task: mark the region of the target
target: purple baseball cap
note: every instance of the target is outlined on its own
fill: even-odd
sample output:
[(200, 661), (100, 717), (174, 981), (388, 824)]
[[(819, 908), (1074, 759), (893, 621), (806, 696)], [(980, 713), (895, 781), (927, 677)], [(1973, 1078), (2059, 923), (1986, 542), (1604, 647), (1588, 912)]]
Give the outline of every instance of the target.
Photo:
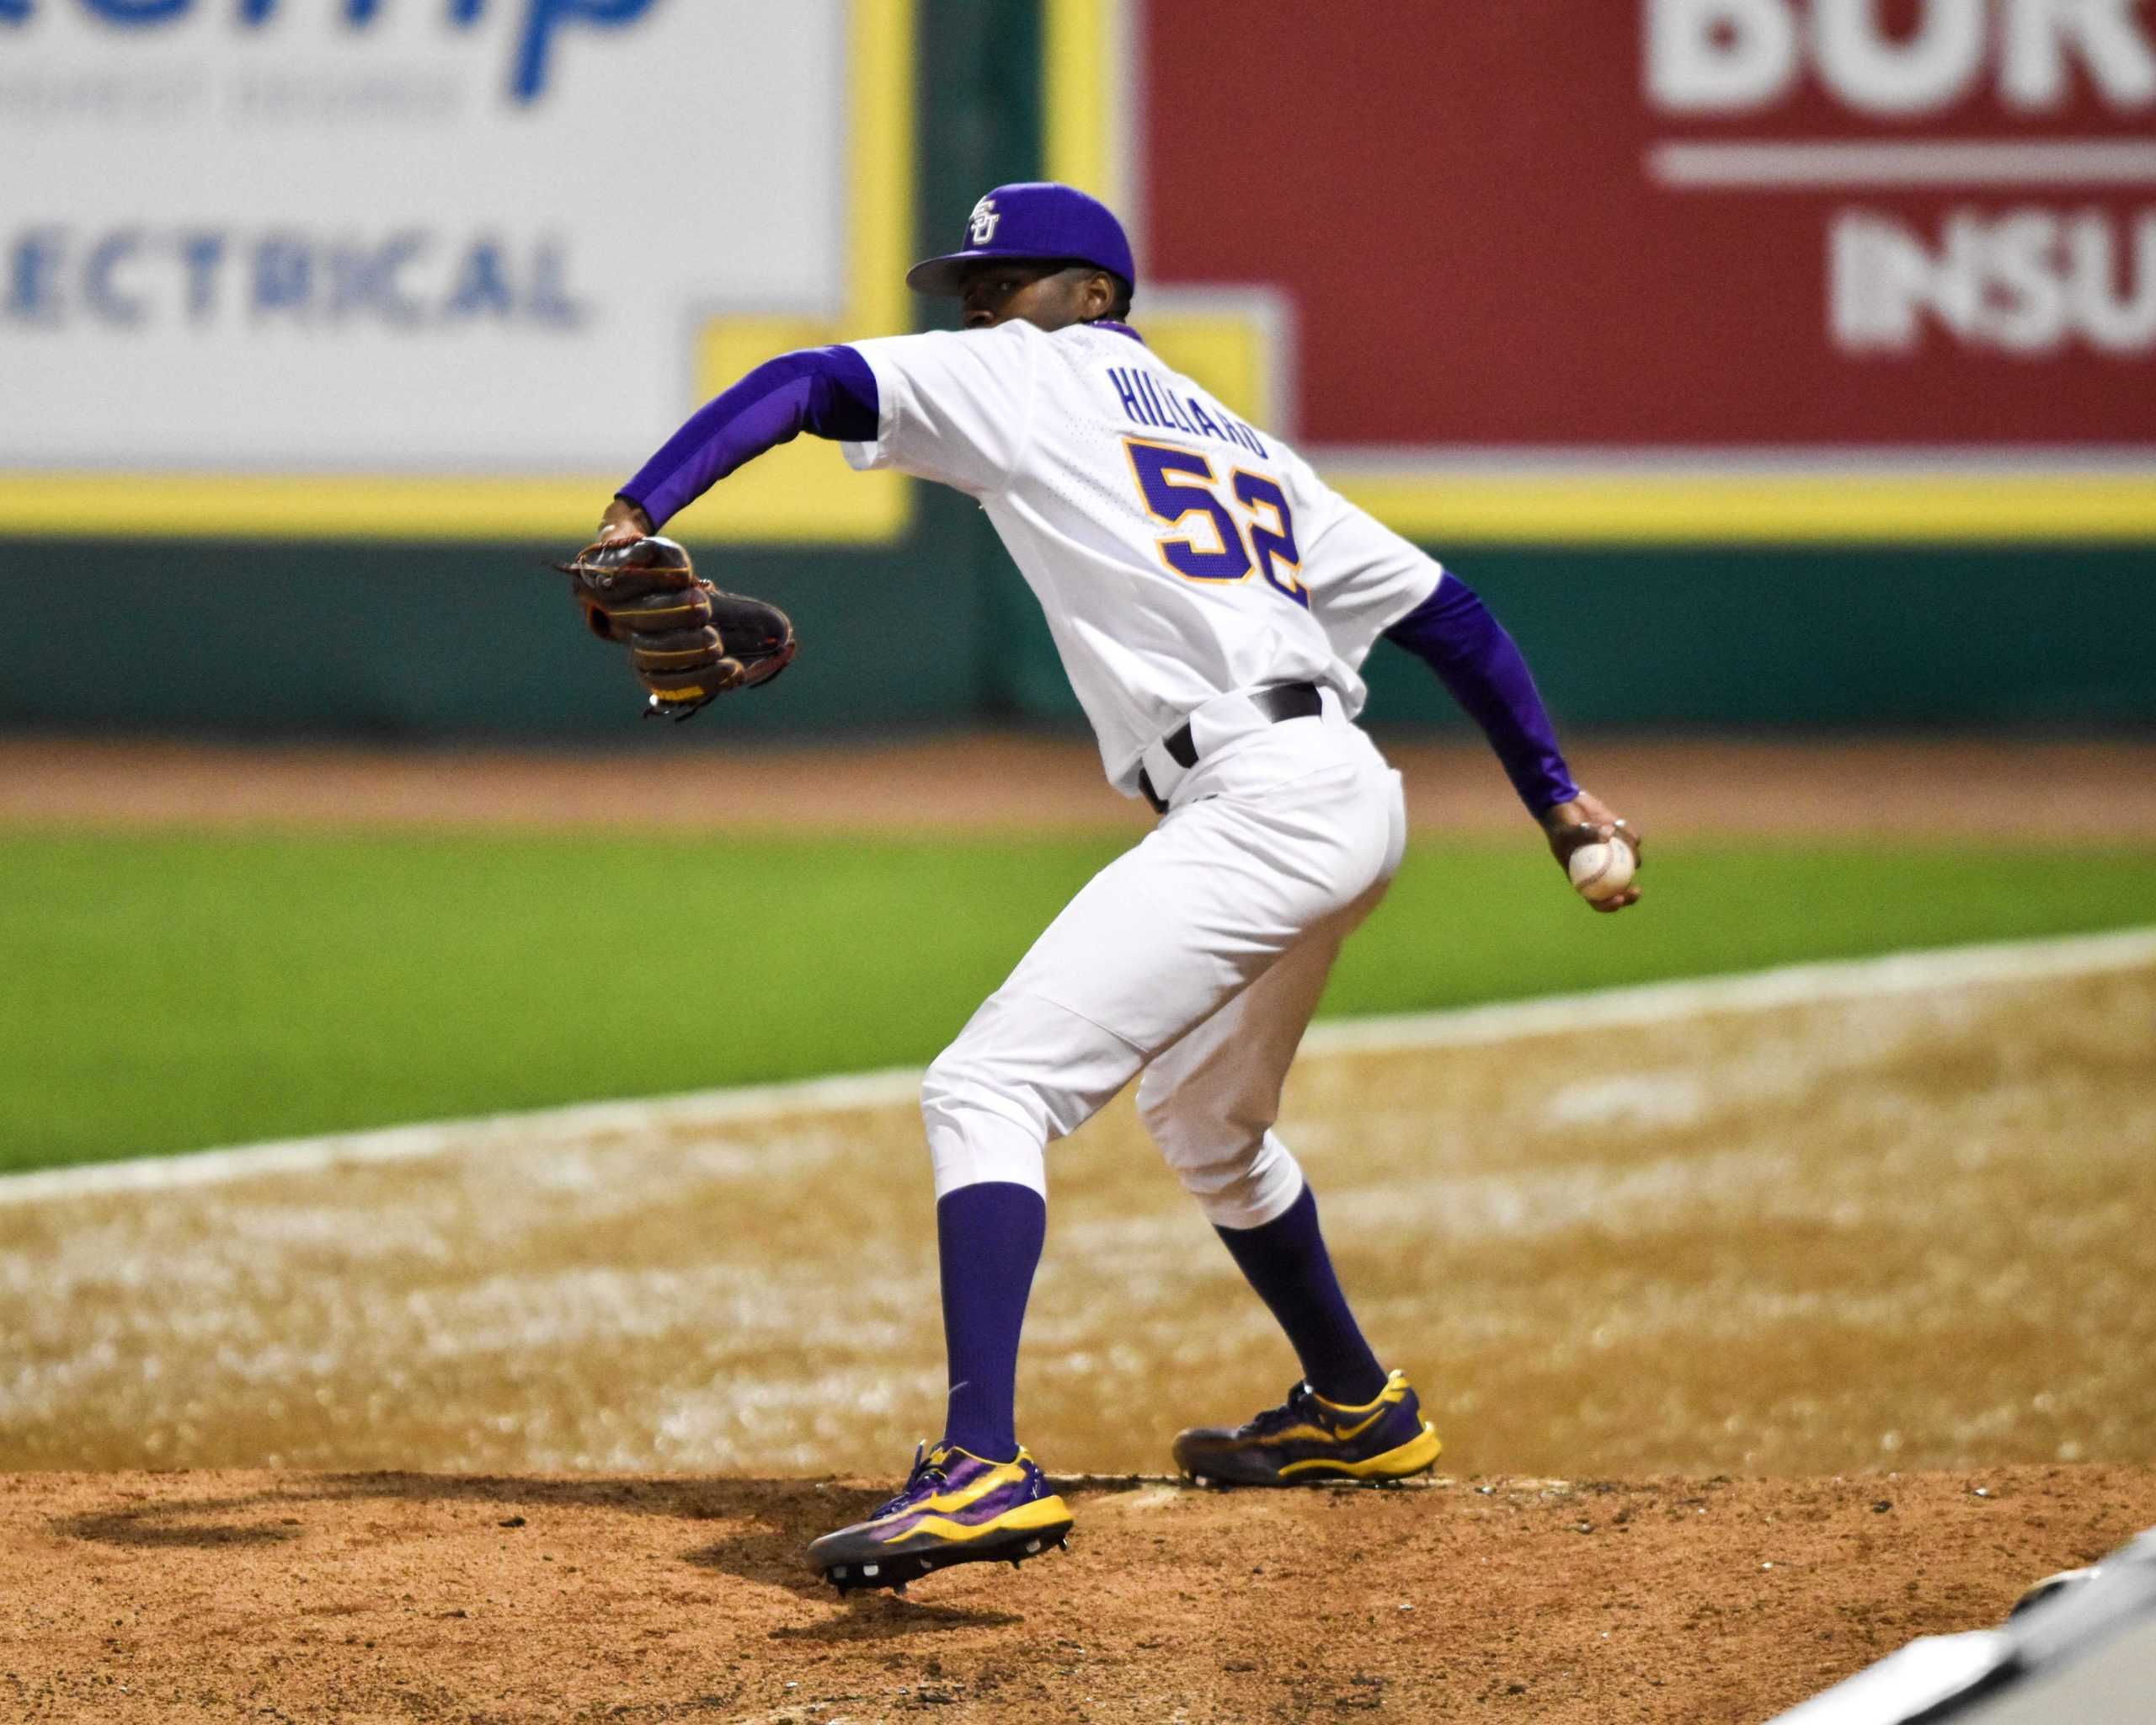
[(1013, 184), (999, 187), (979, 200), (967, 220), (964, 249), (919, 262), (907, 273), (907, 286), (926, 295), (957, 296), (964, 266), (979, 259), (1069, 260), (1090, 264), (1135, 285), (1135, 272), (1129, 244), (1120, 222), (1103, 203), (1068, 184), (1050, 182)]

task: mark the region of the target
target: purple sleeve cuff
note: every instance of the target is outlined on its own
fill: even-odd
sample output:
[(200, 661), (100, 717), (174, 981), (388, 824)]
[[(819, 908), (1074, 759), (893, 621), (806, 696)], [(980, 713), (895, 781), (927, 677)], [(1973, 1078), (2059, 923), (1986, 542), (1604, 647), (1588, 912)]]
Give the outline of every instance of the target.
[(1556, 742), (1554, 726), (1518, 648), (1473, 590), (1449, 573), (1428, 597), (1384, 633), (1429, 665), (1454, 698), (1485, 733), (1524, 804), (1534, 814), (1579, 794)]
[(699, 409), (616, 494), (643, 509), (655, 529), (743, 463), (805, 431), (828, 439), (867, 442), (877, 437), (880, 399), (873, 374), (857, 349), (840, 345), (798, 350), (766, 362)]

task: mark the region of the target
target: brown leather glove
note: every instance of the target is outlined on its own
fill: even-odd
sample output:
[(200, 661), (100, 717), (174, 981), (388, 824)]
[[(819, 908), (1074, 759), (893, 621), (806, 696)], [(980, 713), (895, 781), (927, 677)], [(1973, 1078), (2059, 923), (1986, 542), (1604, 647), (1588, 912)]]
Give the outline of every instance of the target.
[(787, 614), (765, 601), (723, 591), (696, 575), (686, 549), (669, 538), (646, 536), (625, 543), (592, 545), (557, 569), (570, 576), (572, 591), (594, 633), (628, 646), (632, 668), (648, 694), (645, 713), (685, 721), (722, 693), (766, 683), (791, 661), (798, 645)]

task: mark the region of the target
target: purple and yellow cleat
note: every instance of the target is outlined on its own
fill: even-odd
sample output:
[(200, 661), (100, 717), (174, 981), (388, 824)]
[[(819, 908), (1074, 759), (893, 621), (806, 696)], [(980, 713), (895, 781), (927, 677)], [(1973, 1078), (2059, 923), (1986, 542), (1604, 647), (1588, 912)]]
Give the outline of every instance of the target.
[(993, 1463), (956, 1446), (921, 1446), (904, 1487), (867, 1519), (819, 1538), (809, 1548), (810, 1559), (840, 1591), (904, 1587), (934, 1570), (969, 1562), (1009, 1562), (1015, 1565), (1065, 1542), (1074, 1524), (1069, 1510), (1027, 1450), (1009, 1462)]
[(1330, 1402), (1316, 1395), (1307, 1384), (1298, 1384), (1282, 1406), (1262, 1413), (1238, 1429), (1201, 1428), (1185, 1430), (1174, 1440), (1173, 1453), (1181, 1473), (1198, 1486), (1289, 1486), (1337, 1482), (1385, 1483), (1422, 1473), (1433, 1466), (1443, 1447), (1432, 1425), (1421, 1418), (1418, 1400), (1402, 1371), (1394, 1370), (1377, 1398), (1356, 1407)]

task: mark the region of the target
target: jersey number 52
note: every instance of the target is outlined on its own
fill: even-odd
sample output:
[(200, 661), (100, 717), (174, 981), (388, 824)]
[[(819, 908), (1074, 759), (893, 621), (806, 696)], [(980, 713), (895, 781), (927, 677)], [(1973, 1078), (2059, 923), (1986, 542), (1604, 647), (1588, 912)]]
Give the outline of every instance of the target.
[(1240, 522), (1216, 489), (1220, 483), (1209, 460), (1194, 451), (1128, 438), (1123, 441), (1143, 501), (1150, 515), (1170, 527), (1180, 527), (1192, 515), (1202, 516), (1204, 532), (1162, 537), (1155, 547), (1166, 566), (1186, 579), (1216, 583), (1242, 583), (1257, 569), (1274, 590), (1307, 610), (1309, 593), (1296, 578), (1300, 562), (1289, 504), (1279, 484), (1264, 474), (1235, 467), (1228, 475), (1228, 489), (1247, 519)]

